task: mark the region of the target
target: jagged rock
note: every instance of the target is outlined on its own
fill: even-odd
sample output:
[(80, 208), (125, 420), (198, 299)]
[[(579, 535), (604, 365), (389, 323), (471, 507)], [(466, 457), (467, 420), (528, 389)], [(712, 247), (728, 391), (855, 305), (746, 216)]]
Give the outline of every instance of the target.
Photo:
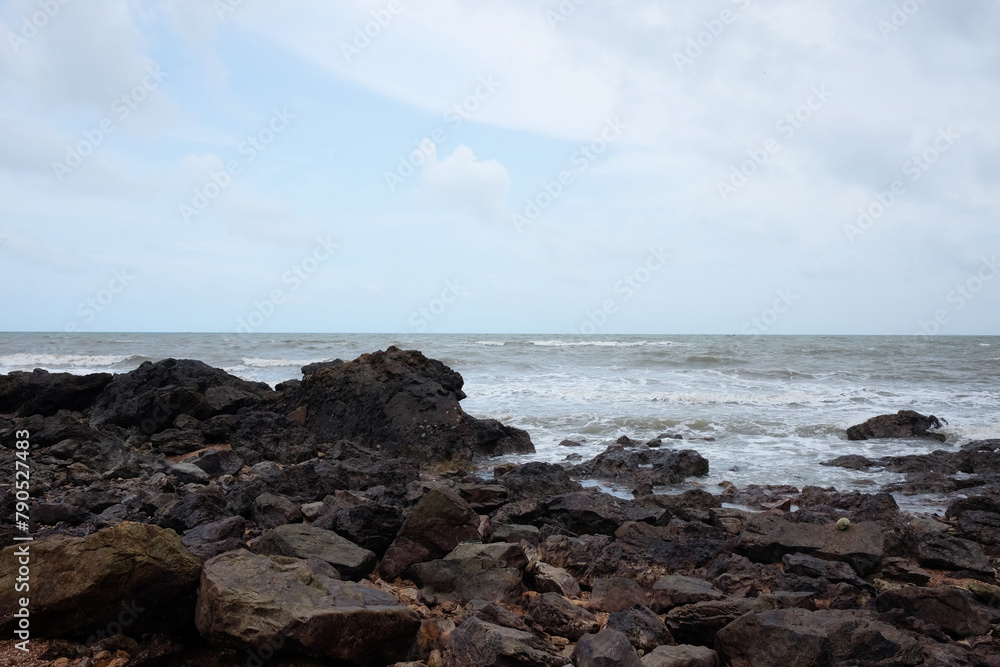
[(924, 652), (915, 638), (873, 618), (873, 613), (858, 611), (783, 609), (745, 615), (718, 632), (716, 649), (724, 662), (735, 667), (750, 667), (780, 665), (791, 667), (810, 667), (823, 664), (891, 664), (921, 664)]
[(865, 580), (860, 578), (851, 566), (846, 563), (820, 559), (804, 554), (797, 553), (795, 554), (786, 554), (782, 559), (786, 572), (790, 572), (804, 577), (821, 578), (834, 583), (846, 583), (852, 586), (863, 588), (871, 588)]
[(172, 463), (167, 466), (166, 473), (174, 478), (181, 484), (193, 483), (194, 484), (207, 484), (209, 481), (209, 475), (201, 468), (190, 463)]
[(672, 645), (676, 644), (675, 640), (664, 624), (650, 609), (641, 604), (637, 604), (630, 608), (610, 613), (606, 626), (624, 634), (635, 649), (641, 651), (648, 652), (661, 645)]
[(528, 616), (517, 614), (508, 610), (495, 602), (489, 602), (482, 600), (473, 600), (466, 607), (469, 616), (474, 616), (484, 622), (524, 631), (531, 632), (534, 625), (533, 619)]
[(37, 414), (47, 416), (56, 414), (59, 410), (84, 411), (92, 406), (97, 397), (112, 380), (112, 375), (107, 373), (80, 375), (68, 373), (51, 373), (42, 369), (36, 369), (31, 372), (14, 371), (6, 375), (0, 375), (0, 413), (18, 416), (29, 416)]
[(853, 454), (848, 454), (837, 457), (831, 460), (821, 462), (820, 465), (838, 467), (854, 470), (866, 470), (876, 464), (875, 461), (861, 455)]
[(676, 640), (682, 643), (702, 645), (712, 645), (718, 632), (723, 628), (744, 614), (763, 611), (811, 605), (812, 593), (779, 593), (762, 595), (752, 598), (729, 598), (695, 603), (674, 608), (667, 613), (667, 626)]
[(580, 597), (581, 589), (575, 578), (565, 569), (550, 565), (541, 561), (538, 561), (528, 567), (528, 572), (533, 582), (533, 589), (540, 593), (554, 592), (566, 597)]
[(183, 430), (175, 428), (168, 428), (152, 435), (148, 438), (154, 451), (169, 456), (177, 456), (203, 449), (205, 442), (204, 435), (199, 430)]
[(565, 598), (556, 593), (545, 593), (538, 595), (532, 596), (527, 605), (527, 610), (537, 625), (549, 634), (568, 638), (572, 641), (576, 641), (585, 634), (598, 632), (600, 626), (595, 615), (581, 607), (574, 605)]
[(327, 442), (348, 438), (364, 445), (378, 446), (386, 457), (407, 457), (426, 465), (449, 461), (465, 465), (476, 455), (498, 455), (511, 452), (530, 453), (535, 451), (527, 432), (502, 425), (494, 420), (478, 420), (466, 414), (458, 403), (466, 396), (462, 391), (463, 380), (459, 374), (438, 361), (429, 359), (417, 351), (404, 351), (390, 346), (387, 350), (363, 355), (352, 361), (319, 369), (304, 376), (299, 387), (291, 390), (288, 399), (291, 405), (307, 407), (306, 427)]
[(894, 415), (881, 415), (874, 417), (859, 425), (852, 426), (847, 429), (848, 440), (865, 440), (883, 438), (927, 438), (945, 441), (946, 435), (938, 433), (929, 433), (928, 429), (941, 427), (940, 421), (934, 416), (925, 416), (911, 410), (901, 410)]
[(451, 635), (449, 641), (450, 667), (511, 667), (522, 666), (561, 667), (567, 664), (567, 660), (555, 652), (548, 644), (529, 632), (487, 623), (476, 617), (469, 617)]
[(557, 495), (544, 500), (544, 521), (555, 523), (576, 534), (600, 534), (611, 535), (624, 523), (631, 521), (647, 521), (653, 524), (662, 514), (662, 510), (650, 510), (639, 506), (633, 502), (592, 489), (584, 491)]
[(301, 522), (304, 517), (297, 505), (285, 497), (267, 493), (263, 493), (254, 500), (251, 507), (251, 515), (254, 521), (262, 528), (274, 528), (282, 525)]
[(725, 598), (725, 594), (710, 583), (701, 579), (679, 575), (663, 575), (653, 586), (651, 590), (652, 603), (651, 608), (657, 612), (665, 612), (675, 607), (704, 601), (719, 600)]
[(885, 558), (881, 566), (882, 576), (893, 580), (920, 585), (924, 585), (930, 580), (931, 576), (928, 572), (916, 566), (906, 559), (898, 557)]
[(634, 580), (622, 577), (607, 577), (595, 579), (592, 584), (591, 605), (597, 610), (607, 612), (615, 612), (630, 608), (636, 604), (645, 605), (648, 601), (644, 590)]
[(245, 462), (236, 452), (229, 449), (210, 449), (200, 453), (195, 457), (186, 461), (202, 469), (212, 478), (221, 475), (234, 475), (242, 469)]
[(363, 547), (372, 551), (379, 557), (384, 556), (403, 523), (403, 514), (398, 508), (363, 497), (347, 491), (338, 491), (324, 499), (318, 517), (313, 521), (312, 526), (332, 530)]
[(243, 537), (247, 527), (247, 521), (242, 516), (234, 516), (222, 520), (202, 525), (185, 531), (182, 537), (182, 543), (198, 558), (203, 561), (225, 552), (244, 547)]
[(620, 445), (613, 445), (592, 460), (574, 467), (572, 471), (574, 476), (606, 480), (632, 486), (647, 484), (655, 486), (680, 483), (689, 476), (703, 476), (708, 474), (710, 464), (699, 453), (693, 450), (652, 449), (644, 445), (634, 449), (628, 449)]
[(479, 517), (463, 499), (454, 492), (443, 489), (432, 489), (424, 494), (411, 510), (395, 539), (387, 551), (379, 569), (383, 578), (394, 579), (415, 563), (442, 557), (464, 541), (481, 541)]
[(585, 635), (577, 642), (572, 654), (573, 663), (577, 667), (644, 667), (642, 662), (624, 634), (608, 627), (597, 633)]
[(654, 649), (642, 658), (643, 667), (719, 667), (720, 663), (717, 652), (706, 647), (689, 645), (680, 645), (676, 646), (661, 646)]
[(950, 570), (968, 570), (973, 572), (993, 575), (993, 568), (988, 559), (980, 546), (974, 542), (949, 535), (941, 535), (935, 538), (923, 540), (917, 546), (917, 552), (918, 562), (925, 567)]
[(538, 528), (532, 525), (520, 524), (502, 524), (494, 527), (491, 540), (501, 542), (519, 542), (523, 540), (533, 545), (538, 545), (540, 538), (540, 533)]
[(506, 503), (509, 497), (508, 491), (503, 485), (492, 484), (464, 483), (459, 486), (458, 490), (462, 498), (469, 502), (470, 506), (479, 513), (486, 514), (497, 509)]
[(374, 553), (361, 547), (329, 530), (301, 524), (286, 524), (267, 531), (252, 547), (253, 551), (265, 555), (276, 555), (302, 559), (317, 558), (333, 566), (343, 578), (357, 581), (371, 573), (375, 567), (376, 557)]
[(966, 537), (987, 545), (1000, 545), (1000, 502), (992, 498), (979, 496), (956, 500), (946, 510), (946, 517), (957, 518), (959, 531)]
[(311, 432), (282, 415), (270, 411), (244, 410), (237, 415), (237, 421), (231, 437), (231, 447), (250, 465), (266, 460), (285, 464), (300, 463), (316, 457), (317, 451), (317, 440)]
[(484, 599), (516, 604), (524, 590), (523, 581), (523, 569), (527, 562), (522, 549), (518, 545), (501, 543), (485, 544), (468, 543), (459, 545), (443, 559), (413, 564), (406, 570), (406, 574), (424, 588), (420, 592), (421, 598), (432, 605), (447, 601), (465, 604), (475, 599)]
[(199, 633), (211, 642), (246, 649), (290, 643), (311, 654), (360, 665), (384, 665), (405, 660), (420, 628), (420, 620), (416, 612), (399, 604), (393, 596), (361, 584), (334, 579), (330, 566), (317, 559), (306, 561), (278, 556), (268, 557), (241, 550), (219, 555), (204, 564), (195, 620)]
[(123, 604), (130, 608), (130, 632), (179, 629), (190, 617), (201, 564), (184, 546), (176, 533), (153, 525), (126, 522), (83, 537), (56, 536), (6, 548), (0, 554), (0, 562), (8, 564), (0, 573), (0, 630), (9, 637), (16, 624), (13, 614), (20, 606), (17, 600), (27, 594), (14, 589), (18, 568), (11, 565), (27, 557), (31, 576), (31, 632), (33, 637), (58, 637), (104, 629), (123, 613)]
[(555, 464), (540, 462), (532, 462), (517, 467), (499, 478), (500, 483), (507, 489), (512, 500), (520, 500), (526, 498), (543, 498), (553, 495), (576, 492), (583, 489), (581, 484), (571, 479), (569, 472), (561, 466)]
[(233, 514), (226, 509), (226, 501), (221, 489), (216, 485), (208, 485), (188, 494), (158, 510), (154, 518), (158, 524), (181, 533), (189, 529), (226, 518)]
[(876, 607), (880, 613), (897, 609), (924, 622), (935, 625), (952, 637), (959, 639), (972, 635), (982, 635), (988, 633), (991, 627), (989, 617), (969, 593), (960, 589), (947, 587), (930, 588), (918, 587), (906, 587), (881, 593), (876, 600)]
[(731, 552), (729, 537), (725, 531), (702, 524), (691, 523), (686, 526), (689, 532), (679, 534), (673, 526), (657, 526), (639, 522), (624, 523), (614, 534), (616, 539), (601, 556), (615, 563), (615, 570), (618, 575), (635, 579), (644, 586), (651, 586), (659, 577), (667, 572), (683, 571), (705, 566), (721, 555)]

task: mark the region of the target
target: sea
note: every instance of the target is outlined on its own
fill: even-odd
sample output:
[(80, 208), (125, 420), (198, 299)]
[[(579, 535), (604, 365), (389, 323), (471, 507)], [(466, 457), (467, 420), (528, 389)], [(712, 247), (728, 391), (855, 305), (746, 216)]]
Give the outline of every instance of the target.
[[(864, 472), (819, 465), (841, 454), (860, 454), (870, 458), (956, 449), (969, 440), (1000, 437), (1000, 337), (637, 335), (472, 335), (145, 333), (0, 333), (0, 373), (38, 368), (75, 373), (125, 373), (145, 361), (173, 358), (195, 358), (243, 378), (272, 384), (299, 377), (301, 365), (338, 358), (346, 360), (393, 345), (441, 360), (465, 378), (463, 408), (475, 417), (494, 418), (529, 432), (537, 453), (484, 461), (483, 468), (509, 461), (563, 462), (572, 454), (591, 459), (622, 435), (644, 442), (661, 435), (680, 435), (683, 440), (665, 439), (663, 446), (695, 449), (710, 461), (710, 475), (656, 491), (674, 494), (696, 486), (717, 493), (720, 482), (729, 481), (741, 489), (751, 484), (811, 485), (869, 492), (902, 476), (882, 471)], [(845, 429), (876, 415), (910, 409), (940, 417), (948, 441), (902, 439), (848, 442)], [(901, 507), (930, 508), (944, 501), (931, 496), (896, 497)], [(607, 491), (628, 496), (628, 490), (608, 485)], [(560, 445), (565, 440), (579, 442), (578, 446)]]

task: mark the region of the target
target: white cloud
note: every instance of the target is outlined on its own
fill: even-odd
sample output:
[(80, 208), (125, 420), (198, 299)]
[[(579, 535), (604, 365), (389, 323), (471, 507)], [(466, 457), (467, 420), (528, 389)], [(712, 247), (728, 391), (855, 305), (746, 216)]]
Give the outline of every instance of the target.
[(496, 221), (502, 218), (506, 212), (506, 200), (510, 186), (510, 179), (505, 167), (496, 160), (478, 160), (471, 148), (460, 144), (452, 154), (441, 160), (437, 159), (436, 147), (423, 165), (423, 181), (427, 193), (437, 202), (452, 208), (471, 211), (484, 220)]

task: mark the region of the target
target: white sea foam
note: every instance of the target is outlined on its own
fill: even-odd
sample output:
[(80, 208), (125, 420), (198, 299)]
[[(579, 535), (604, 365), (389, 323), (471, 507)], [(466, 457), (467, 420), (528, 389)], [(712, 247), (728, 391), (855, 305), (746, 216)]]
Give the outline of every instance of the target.
[(250, 368), (264, 368), (293, 367), (298, 368), (310, 364), (331, 360), (327, 358), (321, 359), (290, 359), (244, 358), (242, 360), (244, 366)]
[(145, 358), (137, 355), (84, 355), (62, 354), (33, 354), (19, 353), (0, 356), (0, 369), (9, 369), (42, 368), (49, 370), (110, 367), (133, 360), (140, 360)]

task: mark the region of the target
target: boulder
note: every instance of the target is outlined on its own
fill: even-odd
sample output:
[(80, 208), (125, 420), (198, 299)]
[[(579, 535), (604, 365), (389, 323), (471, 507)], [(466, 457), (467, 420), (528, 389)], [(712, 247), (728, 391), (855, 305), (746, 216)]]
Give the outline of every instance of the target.
[(113, 621), (124, 625), (123, 605), (131, 610), (129, 619), (130, 633), (177, 629), (191, 616), (201, 564), (184, 546), (176, 533), (153, 525), (125, 522), (83, 537), (55, 536), (9, 547), (0, 552), (0, 562), (7, 564), (0, 574), (0, 631), (10, 637), (16, 624), (12, 614), (20, 607), (18, 603), (28, 592), (17, 592), (14, 585), (19, 569), (11, 564), (20, 562), (30, 567), (31, 634), (40, 637), (60, 637), (106, 629)]
[(528, 573), (533, 583), (532, 587), (536, 591), (541, 593), (554, 592), (566, 597), (580, 597), (581, 589), (575, 578), (565, 569), (553, 566), (541, 561), (537, 561), (528, 567)]
[(785, 571), (804, 577), (821, 578), (833, 583), (846, 583), (852, 586), (863, 588), (871, 588), (865, 580), (860, 578), (851, 566), (843, 562), (825, 560), (804, 554), (786, 554), (782, 560)]
[(786, 553), (804, 553), (827, 559), (847, 562), (862, 576), (873, 573), (885, 554), (887, 534), (886, 526), (878, 522), (867, 522), (851, 523), (848, 530), (839, 530), (833, 522), (824, 524), (798, 523), (774, 515), (762, 514), (754, 517), (744, 525), (736, 550), (752, 560), (766, 563), (779, 562)]
[(812, 667), (816, 665), (870, 664), (920, 665), (925, 654), (916, 638), (874, 618), (874, 613), (861, 611), (782, 609), (746, 614), (717, 632), (716, 650), (724, 663), (737, 667), (771, 667), (776, 664), (785, 667)]
[(920, 587), (905, 587), (900, 589), (886, 591), (880, 594), (876, 600), (876, 608), (882, 613), (895, 609), (900, 609), (906, 614), (938, 627), (953, 638), (959, 639), (972, 635), (984, 635), (990, 631), (991, 625), (989, 617), (972, 595), (963, 590), (949, 587), (928, 588)]
[(946, 441), (946, 435), (939, 433), (929, 433), (928, 429), (941, 427), (940, 421), (934, 416), (925, 416), (911, 410), (901, 410), (894, 415), (889, 414), (876, 416), (859, 425), (852, 426), (847, 429), (848, 440), (864, 440), (886, 438), (926, 438)]
[(980, 546), (974, 542), (945, 534), (939, 534), (939, 536), (920, 541), (917, 546), (917, 552), (918, 562), (925, 567), (949, 570), (967, 570), (977, 573), (992, 575), (994, 571), (992, 565)]
[(616, 630), (607, 627), (598, 633), (585, 635), (577, 642), (572, 654), (573, 663), (577, 667), (643, 667), (643, 663), (625, 636)]
[(417, 612), (399, 604), (393, 596), (365, 585), (335, 579), (331, 567), (316, 559), (302, 560), (278, 556), (270, 557), (241, 550), (220, 555), (204, 563), (195, 621), (200, 634), (210, 642), (243, 649), (290, 644), (310, 654), (359, 665), (385, 665), (404, 660), (415, 641), (421, 625)]
[(251, 506), (251, 518), (262, 528), (267, 529), (287, 524), (301, 522), (304, 518), (298, 506), (287, 498), (269, 493), (263, 493), (256, 497)]
[(69, 373), (51, 373), (42, 369), (36, 369), (31, 372), (14, 371), (6, 375), (0, 375), (0, 414), (12, 414), (16, 416), (29, 416), (37, 414), (48, 416), (56, 414), (60, 409), (81, 412), (90, 408), (98, 396), (112, 380), (112, 375), (107, 373), (80, 375)]
[(874, 461), (862, 455), (854, 454), (847, 454), (836, 457), (833, 459), (821, 462), (820, 465), (836, 467), (840, 467), (853, 470), (867, 470), (875, 464)]
[(231, 436), (231, 447), (251, 466), (263, 460), (286, 464), (300, 463), (316, 457), (318, 448), (316, 437), (309, 431), (283, 415), (268, 411), (245, 409), (238, 414), (235, 427)]
[(641, 507), (635, 503), (594, 489), (589, 489), (584, 491), (557, 495), (546, 499), (543, 516), (545, 521), (555, 523), (576, 534), (597, 534), (612, 535), (624, 523), (632, 521), (644, 521), (653, 523), (663, 514), (663, 510), (652, 510)]
[(347, 491), (336, 491), (333, 495), (327, 496), (324, 500), (318, 516), (312, 523), (315, 527), (332, 530), (363, 547), (372, 551), (379, 557), (384, 556), (403, 523), (403, 512), (394, 506), (372, 500)]
[(245, 547), (243, 537), (247, 527), (247, 521), (242, 516), (234, 516), (193, 528), (184, 532), (182, 539), (183, 544), (190, 550), (193, 555), (203, 561), (225, 552)]
[(578, 640), (585, 634), (599, 632), (600, 626), (595, 615), (583, 608), (572, 604), (569, 600), (556, 593), (546, 593), (532, 596), (525, 607), (537, 625), (549, 634), (564, 637), (574, 641)]
[(487, 602), (483, 600), (473, 600), (465, 607), (470, 616), (474, 616), (484, 622), (529, 632), (533, 630), (534, 622), (530, 617), (512, 612), (495, 602)]
[(615, 612), (630, 608), (637, 604), (644, 605), (648, 602), (645, 592), (637, 582), (631, 579), (622, 577), (608, 577), (595, 579), (592, 583), (591, 604), (594, 609), (606, 612)]
[(609, 616), (606, 626), (624, 634), (634, 648), (647, 653), (657, 647), (663, 645), (676, 645), (674, 638), (661, 620), (647, 607), (639, 603), (630, 608), (620, 611), (612, 612)]
[(382, 577), (386, 579), (394, 579), (415, 563), (441, 558), (464, 541), (482, 541), (479, 530), (480, 518), (465, 500), (452, 491), (444, 489), (431, 489), (425, 493), (411, 510), (395, 539), (388, 549), (379, 569)]
[(464, 397), (462, 376), (438, 361), (429, 359), (418, 351), (406, 351), (391, 346), (384, 351), (362, 355), (353, 361), (320, 368), (304, 376), (299, 386), (290, 389), (287, 398), (290, 407), (306, 406), (305, 426), (324, 441), (332, 442), (345, 438), (380, 449), (385, 457), (408, 457), (426, 466), (451, 461), (465, 466), (477, 455), (493, 456), (511, 452), (532, 453), (534, 449), (527, 432), (502, 425), (494, 420), (478, 420), (466, 414), (459, 403)]
[(920, 568), (904, 558), (896, 557), (891, 557), (884, 560), (880, 567), (882, 577), (898, 581), (920, 585), (924, 585), (930, 580), (931, 576), (927, 571)]
[(532, 633), (485, 622), (474, 616), (464, 621), (451, 635), (449, 641), (450, 667), (513, 667), (520, 666), (561, 667), (569, 662), (555, 651), (552, 647)]
[(642, 658), (643, 667), (719, 667), (720, 663), (718, 654), (713, 650), (703, 646), (683, 645), (676, 646), (661, 646), (654, 649)]
[(286, 524), (267, 531), (252, 547), (253, 552), (265, 555), (276, 555), (302, 559), (317, 558), (333, 566), (344, 579), (359, 580), (365, 577), (375, 569), (376, 557), (374, 553), (361, 547), (331, 531), (303, 524)]
[(523, 540), (533, 545), (538, 545), (540, 538), (540, 532), (538, 528), (534, 526), (526, 524), (501, 524), (494, 527), (491, 538), (492, 541), (507, 542), (519, 542)]
[(724, 599), (725, 594), (707, 581), (683, 575), (663, 575), (653, 586), (651, 590), (652, 603), (651, 608), (657, 612), (666, 612), (675, 607), (700, 602)]
[(522, 580), (526, 559), (520, 546), (506, 543), (480, 544), (469, 543), (460, 545), (443, 559), (417, 563), (409, 567), (405, 573), (423, 588), (420, 592), (421, 598), (431, 605), (447, 601), (465, 604), (476, 599), (492, 600), (512, 604), (518, 602), (524, 589)]
[(666, 624), (677, 641), (682, 643), (702, 645), (712, 645), (717, 632), (744, 614), (769, 610), (800, 607), (811, 604), (813, 593), (775, 593), (762, 595), (752, 598), (729, 598), (695, 603), (673, 608), (667, 614)]
[(581, 484), (571, 479), (569, 472), (561, 466), (555, 464), (540, 462), (531, 462), (515, 468), (498, 479), (507, 490), (512, 501), (527, 498), (544, 498), (552, 495), (575, 492), (583, 489)]
[(680, 483), (689, 476), (703, 476), (709, 473), (709, 462), (695, 450), (677, 450), (658, 448), (653, 449), (643, 445), (633, 449), (616, 444), (611, 446), (592, 460), (575, 466), (572, 471), (575, 476), (605, 480), (633, 487), (644, 485), (667, 485)]
[(957, 500), (950, 505), (945, 516), (957, 519), (960, 532), (966, 537), (987, 545), (1000, 545), (1000, 503), (996, 499), (984, 496), (976, 496)]

